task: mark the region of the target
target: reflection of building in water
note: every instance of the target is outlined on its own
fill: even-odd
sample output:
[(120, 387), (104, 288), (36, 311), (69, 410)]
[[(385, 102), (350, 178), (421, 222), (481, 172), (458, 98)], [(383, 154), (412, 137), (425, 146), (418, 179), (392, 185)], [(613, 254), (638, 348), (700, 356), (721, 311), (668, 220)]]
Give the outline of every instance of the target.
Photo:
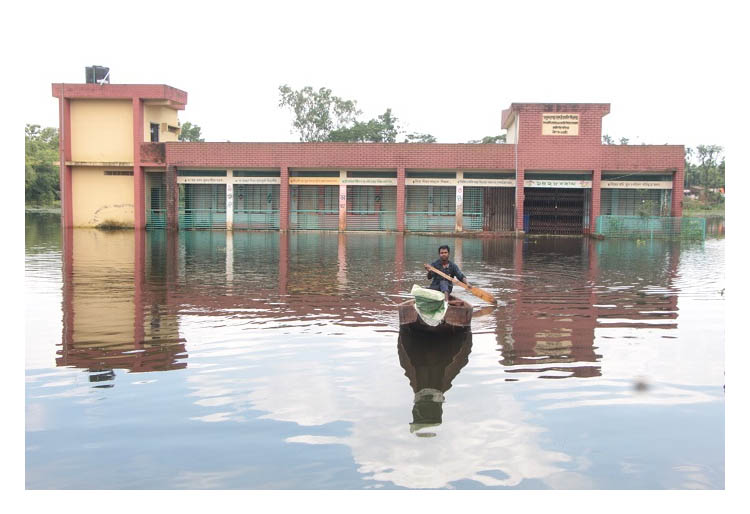
[[(498, 342), (502, 348), (502, 364), (508, 367), (507, 373), (542, 373), (542, 378), (588, 377), (601, 375), (600, 355), (594, 345), (596, 328), (677, 328), (677, 295), (672, 286), (679, 261), (679, 243), (657, 241), (641, 244), (635, 241), (601, 241), (555, 238), (518, 241), (514, 250), (515, 271), (518, 278), (516, 292), (507, 312), (510, 333), (499, 333), (502, 320), (498, 320)], [(633, 272), (649, 287), (641, 289), (632, 285)]]
[(444, 393), (450, 389), (453, 381), (463, 367), (467, 364), (472, 344), (472, 338), (470, 330), (462, 334), (441, 336), (411, 333), (407, 331), (400, 331), (398, 346), (399, 360), (414, 392), (413, 420), (410, 426), (411, 432), (417, 432), (417, 436), (425, 437), (434, 436), (434, 432), (419, 432), (421, 429), (442, 424)]
[[(91, 376), (91, 382), (111, 380), (114, 376), (113, 369), (122, 369), (137, 372), (165, 370), (184, 368), (186, 355), (184, 340), (180, 338), (176, 311), (168, 307), (166, 280), (169, 274), (165, 268), (173, 266), (162, 254), (171, 248), (163, 239), (169, 236), (126, 231), (71, 230), (64, 230), (63, 299), (63, 333), (62, 346), (58, 352), (57, 365), (87, 368), (93, 372), (104, 372)], [(146, 269), (146, 252), (151, 253), (149, 261), (152, 265)]]

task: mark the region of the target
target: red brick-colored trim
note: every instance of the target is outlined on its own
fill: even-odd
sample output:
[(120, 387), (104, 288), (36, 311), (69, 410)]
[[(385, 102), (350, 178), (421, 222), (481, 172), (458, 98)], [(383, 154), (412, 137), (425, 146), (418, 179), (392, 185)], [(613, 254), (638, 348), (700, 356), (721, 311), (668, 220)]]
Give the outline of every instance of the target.
[(60, 163), (60, 193), (62, 208), (61, 207), (62, 227), (73, 227), (72, 170), (72, 166), (65, 163), (72, 161), (71, 138), (70, 100), (65, 98), (60, 98), (59, 103), (59, 122), (60, 126), (59, 137)]
[(684, 192), (684, 159), (679, 167), (678, 166), (673, 176), (672, 202), (671, 211), (671, 215), (675, 217), (681, 217), (682, 215)]
[(589, 233), (594, 234), (596, 231), (596, 220), (600, 213), (601, 197), (601, 169), (595, 169), (592, 173), (591, 205), (590, 206)]
[(397, 226), (396, 228), (397, 232), (405, 232), (405, 214), (406, 192), (406, 173), (404, 165), (397, 167), (397, 206), (396, 222)]
[(170, 102), (170, 106), (182, 110), (187, 102), (187, 92), (165, 85), (116, 84), (74, 84), (54, 83), (52, 87), (52, 96), (59, 98), (90, 99), (128, 99), (141, 98), (145, 100), (165, 100)]
[(289, 178), (289, 167), (284, 165), (280, 167), (280, 202), (279, 206), (280, 212), (280, 230), (285, 231), (289, 230), (290, 193)]
[(144, 104), (142, 98), (133, 98), (132, 102), (133, 106), (133, 147), (134, 201), (134, 228), (137, 230), (145, 229), (145, 178), (144, 169), (141, 162), (141, 144), (144, 138)]

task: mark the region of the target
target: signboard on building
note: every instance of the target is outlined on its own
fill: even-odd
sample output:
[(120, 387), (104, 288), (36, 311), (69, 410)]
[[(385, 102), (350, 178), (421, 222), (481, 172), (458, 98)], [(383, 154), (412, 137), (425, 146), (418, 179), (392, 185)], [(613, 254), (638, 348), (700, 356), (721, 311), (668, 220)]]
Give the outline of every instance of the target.
[(289, 177), (289, 185), (340, 185), (340, 177)]
[(228, 183), (228, 177), (200, 176), (177, 176), (177, 184), (224, 184)]
[(406, 178), (406, 186), (457, 186), (457, 179), (453, 178)]
[(577, 136), (579, 128), (579, 114), (575, 113), (542, 113), (542, 135), (560, 135)]
[(601, 188), (634, 189), (672, 189), (673, 186), (671, 181), (617, 181), (601, 180)]
[(505, 179), (458, 179), (459, 184), (462, 184), (467, 187), (515, 187), (516, 183), (516, 180), (512, 178)]
[(233, 177), (231, 182), (235, 184), (280, 184), (280, 177)]
[(592, 180), (524, 180), (524, 187), (556, 188), (592, 188)]
[(397, 186), (397, 179), (388, 177), (379, 178), (375, 177), (349, 177), (343, 178), (340, 179), (340, 183), (344, 185), (356, 185), (389, 186)]

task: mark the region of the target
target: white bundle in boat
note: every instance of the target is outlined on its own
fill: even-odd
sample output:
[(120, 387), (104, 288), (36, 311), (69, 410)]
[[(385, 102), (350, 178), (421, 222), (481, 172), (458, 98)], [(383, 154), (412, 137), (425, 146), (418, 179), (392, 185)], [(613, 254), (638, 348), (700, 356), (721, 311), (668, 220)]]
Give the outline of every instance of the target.
[(417, 285), (413, 285), (411, 293), (415, 298), (415, 308), (420, 318), (426, 324), (430, 326), (436, 326), (440, 324), (446, 314), (448, 305), (443, 292), (421, 287)]

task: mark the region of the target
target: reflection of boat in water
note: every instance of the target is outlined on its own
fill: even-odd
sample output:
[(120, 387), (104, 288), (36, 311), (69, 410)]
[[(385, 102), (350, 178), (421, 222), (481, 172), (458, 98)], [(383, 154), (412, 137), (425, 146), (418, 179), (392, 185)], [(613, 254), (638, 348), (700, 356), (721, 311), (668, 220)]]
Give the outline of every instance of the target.
[(410, 424), (410, 431), (421, 437), (433, 437), (435, 433), (417, 431), (427, 427), (440, 425), (442, 421), (442, 405), (445, 400), (444, 395), (461, 369), (467, 364), (472, 344), (472, 336), (470, 330), (452, 335), (437, 335), (413, 333), (406, 331), (400, 331), (398, 346), (399, 360), (414, 392), (413, 420)]
[(399, 304), (399, 323), (402, 330), (406, 328), (423, 332), (438, 333), (451, 333), (470, 330), (472, 316), (473, 306), (465, 301), (450, 295), (450, 300), (443, 320), (436, 326), (427, 325), (420, 317), (415, 306), (415, 300), (409, 300), (403, 303)]

